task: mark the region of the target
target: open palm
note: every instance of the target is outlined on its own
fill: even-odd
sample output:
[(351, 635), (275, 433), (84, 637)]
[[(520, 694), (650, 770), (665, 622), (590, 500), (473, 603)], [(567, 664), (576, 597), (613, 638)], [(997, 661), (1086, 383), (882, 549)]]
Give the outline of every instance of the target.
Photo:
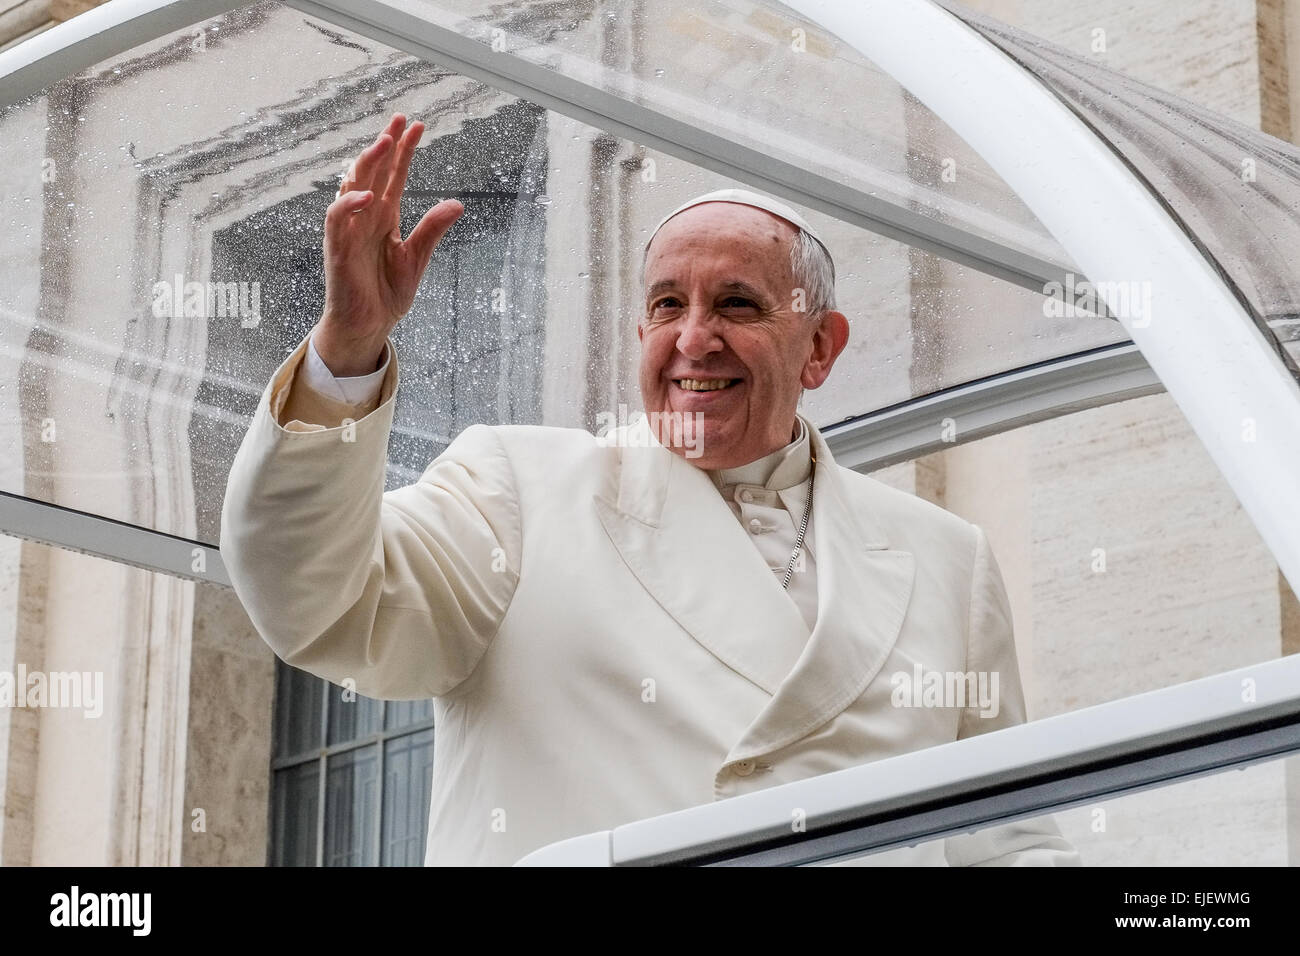
[(410, 163), (425, 126), (417, 121), (408, 127), (405, 116), (395, 113), (385, 130), (357, 158), (340, 187), (339, 195), (326, 211), (324, 249), (326, 301), (322, 319), (313, 334), (313, 345), (333, 374), (340, 377), (368, 374), (376, 369), (386, 339), (398, 320), (410, 310), (419, 284), (438, 242), (465, 210), (458, 200), (445, 200), (430, 208), (404, 241), (400, 230), (400, 199), (407, 180)]

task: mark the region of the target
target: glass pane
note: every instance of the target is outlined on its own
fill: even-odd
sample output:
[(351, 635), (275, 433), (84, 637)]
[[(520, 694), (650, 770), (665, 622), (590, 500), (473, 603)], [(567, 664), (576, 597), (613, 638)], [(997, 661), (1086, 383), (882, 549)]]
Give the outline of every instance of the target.
[(1221, 267), (1248, 300), (1294, 374), (1300, 377), (1300, 274), (1295, 267), (1295, 251), (1300, 245), (1300, 147), (1249, 127), (1216, 112), (1102, 66), (1048, 42), (951, 3), (945, 4), (1044, 82), (1090, 122), (1166, 202), (1196, 243)]
[(398, 729), (433, 718), (433, 700), (391, 701), (386, 703), (385, 712), (385, 729), (391, 730)]
[[(1036, 720), (1272, 660), (1300, 650), (1291, 620), (1296, 602), (1266, 544), (1169, 394), (1157, 394), (1075, 413), (1006, 432), (873, 473), (873, 477), (915, 494), (984, 529), (1005, 586), (1027, 719)], [(881, 668), (885, 675), (906, 674), (912, 662), (900, 654)], [(1008, 700), (1008, 674), (1001, 675), (1000, 694)]]
[(326, 798), (324, 866), (372, 866), (378, 864), (377, 843), (377, 815), (379, 811), (379, 749), (377, 745), (350, 751), (328, 758)]
[(434, 735), (432, 729), (386, 741), (384, 761), (385, 771), (382, 847), (384, 865), (401, 866), (423, 866), (430, 805), (434, 751)]
[[(640, 409), (635, 324), (644, 303), (636, 276), (646, 233), (665, 212), (690, 195), (738, 183), (554, 113), (279, 5), (264, 2), (207, 22), (202, 45), (189, 28), (105, 62), (0, 114), (0, 157), (19, 174), (5, 185), (9, 228), (0, 233), (0, 261), (17, 281), (0, 287), (4, 334), (0, 414), (21, 453), (0, 476), (0, 489), (215, 544), (229, 464), (269, 377), (320, 316), (322, 218), (342, 169), (397, 110), (427, 123), (403, 205), (406, 231), (437, 198), (456, 195), (468, 211), (439, 247), (413, 310), (395, 330), (402, 370), (386, 487), (409, 485), (460, 430), (475, 421), (597, 428), (602, 412)], [(962, 144), (852, 53), (810, 27), (805, 52), (787, 51), (792, 20), (777, 18), (765, 5), (733, 2), (632, 13), (613, 3), (592, 4), (593, 17), (528, 7), (497, 13), (520, 55), (548, 64), (587, 63), (574, 74), (741, 141), (772, 150), (923, 212), (1047, 255), (1052, 242)], [(1118, 324), (1098, 319), (1046, 320), (1037, 296), (815, 212), (802, 210), (829, 241), (839, 263), (838, 300), (855, 325), (852, 340), (826, 387), (808, 395), (808, 413), (825, 425), (964, 381), (1123, 339)], [(413, 7), (437, 22), (481, 10), (420, 1)], [(792, 70), (806, 68), (807, 97), (783, 95)], [(955, 160), (956, 180), (942, 176), (947, 157)]]
[[(1300, 866), (1300, 757), (1292, 756), (1189, 779), (1048, 814), (1066, 840), (1076, 848), (1084, 866)], [(914, 849), (886, 850), (875, 862), (869, 854), (829, 865), (878, 865), (888, 857), (902, 863), (908, 855), (927, 856), (941, 841), (929, 841)], [(1249, 915), (1249, 906), (1215, 905), (1193, 898), (1176, 908), (1185, 915), (1206, 916)], [(1147, 902), (1116, 908), (1115, 916), (1139, 915), (1163, 918), (1174, 908), (1167, 899), (1164, 906)], [(989, 834), (998, 828), (986, 828), (976, 833)], [(1197, 889), (1214, 890), (1222, 887), (1206, 886)]]
[(326, 683), (316, 677), (278, 661), (276, 665), (275, 741), (274, 756), (280, 758), (317, 752), (322, 745), (322, 721)]
[(329, 697), (329, 713), (328, 744), (332, 745), (365, 738), (379, 732), (383, 723), (383, 703), (360, 695), (331, 684), (327, 684)]
[[(319, 317), (323, 292), (320, 260), (324, 210), (333, 198), (339, 172), (399, 109), (427, 121), (426, 145), (413, 162), (402, 227), (408, 233), (426, 207), (448, 195), (463, 199), (468, 213), (444, 241), (415, 308), (395, 333), (406, 361), (389, 485), (412, 482), (455, 434), (473, 421), (536, 420), (544, 311), (541, 180), (547, 150), (542, 110), (363, 39), (337, 43), (338, 30), (273, 4), (246, 8), (208, 22), (206, 51), (195, 48), (190, 27), (99, 65), (76, 93), (69, 81), (0, 113), (0, 154), (23, 167), (5, 188), (7, 227), (0, 235), (0, 261), (17, 281), (0, 284), (3, 354), (0, 405), (20, 453), (0, 475), (6, 490), (215, 544), (226, 476), (252, 410), (271, 373)], [(514, 308), (504, 319), (492, 312), (501, 286)], [(175, 194), (163, 184), (184, 181)]]
[(413, 15), (515, 57), (591, 86), (861, 192), (1068, 267), (1068, 257), (1033, 215), (972, 150), (893, 80), (840, 40), (781, 4), (756, 0), (702, 0), (688, 4), (667, 0), (647, 0), (633, 7), (620, 0), (593, 0), (575, 7), (518, 2), (486, 6), (477, 0), (386, 0), (384, 6)]
[(273, 785), (272, 866), (316, 866), (319, 801), (319, 760), (308, 763), (274, 772)]
[(874, 237), (873, 252), (861, 269), (839, 278), (840, 310), (848, 314), (852, 326), (849, 341), (824, 386), (804, 393), (803, 409), (821, 428), (928, 394), (1057, 357), (1129, 341), (1118, 321), (1088, 317), (1053, 317), (1045, 297), (916, 250)]

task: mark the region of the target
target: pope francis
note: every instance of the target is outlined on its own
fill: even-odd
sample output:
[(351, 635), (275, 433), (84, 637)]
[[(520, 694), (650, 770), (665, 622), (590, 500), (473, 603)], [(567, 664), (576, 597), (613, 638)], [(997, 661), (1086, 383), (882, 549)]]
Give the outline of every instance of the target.
[[(435, 756), (426, 863), (509, 864), (547, 843), (1008, 726), (1025, 719), (1007, 597), (984, 533), (957, 516), (836, 464), (816, 427), (796, 412), (801, 391), (822, 385), (849, 338), (848, 320), (834, 308), (834, 271), (825, 245), (794, 210), (759, 194), (734, 189), (698, 197), (664, 217), (645, 250), (640, 382), (647, 418), (597, 434), (570, 428), (478, 425), (465, 429), (411, 486), (384, 493), (386, 451), (400, 371), (389, 333), (407, 311), (438, 240), (464, 210), (455, 199), (438, 203), (403, 241), (397, 207), (423, 126), (398, 114), (353, 164), (325, 218), (326, 305), (321, 320), (272, 376), (234, 462), (222, 514), (221, 550), (233, 584), (258, 631), (284, 662), (376, 698), (435, 700)], [(1013, 824), (875, 858), (916, 863), (1075, 864), (1078, 857), (1049, 821)], [(899, 674), (965, 675), (994, 694), (900, 701)]]

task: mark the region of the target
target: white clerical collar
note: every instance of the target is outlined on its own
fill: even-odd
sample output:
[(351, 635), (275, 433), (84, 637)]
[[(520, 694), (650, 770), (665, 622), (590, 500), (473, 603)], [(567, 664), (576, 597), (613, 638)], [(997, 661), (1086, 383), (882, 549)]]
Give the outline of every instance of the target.
[(781, 491), (800, 484), (808, 479), (811, 468), (810, 439), (808, 431), (801, 418), (795, 417), (799, 435), (788, 445), (752, 462), (732, 468), (709, 470), (709, 474), (719, 489), (740, 484), (758, 485), (772, 491)]

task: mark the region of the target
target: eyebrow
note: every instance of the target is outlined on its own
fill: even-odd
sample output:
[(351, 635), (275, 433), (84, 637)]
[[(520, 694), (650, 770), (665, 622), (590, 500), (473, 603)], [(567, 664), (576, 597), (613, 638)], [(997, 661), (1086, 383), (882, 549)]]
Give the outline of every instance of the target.
[[(765, 302), (767, 297), (764, 293), (750, 284), (738, 279), (732, 279), (723, 283), (721, 287), (722, 291), (743, 294), (760, 302)], [(671, 279), (662, 279), (651, 285), (647, 292), (647, 299), (653, 298), (660, 293), (677, 287), (676, 281)]]

